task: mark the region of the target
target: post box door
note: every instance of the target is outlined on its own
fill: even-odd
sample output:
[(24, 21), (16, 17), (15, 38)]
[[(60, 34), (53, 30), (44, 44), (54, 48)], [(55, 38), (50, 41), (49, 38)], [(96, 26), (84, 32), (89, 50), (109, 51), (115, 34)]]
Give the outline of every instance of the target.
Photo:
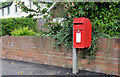
[(84, 27), (83, 23), (74, 23), (73, 32), (73, 43), (75, 44), (73, 44), (75, 48), (80, 48), (81, 45), (81, 48), (84, 44), (83, 45), (84, 41), (83, 43), (84, 39), (83, 40), (84, 36), (84, 34), (83, 30), (84, 32)]

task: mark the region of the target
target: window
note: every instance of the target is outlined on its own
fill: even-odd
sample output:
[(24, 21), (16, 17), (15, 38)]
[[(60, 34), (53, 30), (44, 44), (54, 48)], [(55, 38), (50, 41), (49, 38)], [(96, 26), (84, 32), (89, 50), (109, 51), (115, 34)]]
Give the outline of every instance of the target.
[(17, 9), (17, 5), (15, 5), (15, 12), (19, 11)]
[(10, 7), (8, 7), (8, 14), (10, 14)]
[(4, 9), (2, 7), (2, 16), (4, 16)]

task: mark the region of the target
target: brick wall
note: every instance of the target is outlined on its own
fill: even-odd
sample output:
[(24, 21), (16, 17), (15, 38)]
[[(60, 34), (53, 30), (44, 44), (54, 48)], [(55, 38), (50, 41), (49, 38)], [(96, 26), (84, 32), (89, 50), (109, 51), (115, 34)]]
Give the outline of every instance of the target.
[[(0, 42), (0, 46), (2, 46), (2, 50), (1, 48), (0, 50), (2, 53), (2, 58), (9, 59), (17, 60), (35, 63), (51, 65), (63, 67), (72, 68), (72, 51), (66, 51), (64, 47), (63, 49), (62, 46), (58, 52), (53, 46), (52, 48), (51, 44), (52, 40), (50, 38), (44, 37), (45, 38), (36, 37), (26, 36), (22, 37), (6, 36), (2, 36)], [(119, 61), (120, 55), (120, 51), (118, 51), (120, 48), (120, 38), (112, 38), (108, 39), (106, 38), (102, 38), (98, 41), (100, 44), (100, 48), (96, 53), (95, 60), (91, 61), (89, 65), (88, 63), (88, 59), (82, 59), (79, 55), (79, 69), (82, 70), (94, 71), (95, 72), (104, 73), (112, 75), (120, 75), (119, 70), (120, 72), (119, 66), (120, 68), (120, 59)], [(81, 53), (80, 49), (79, 52), (80, 53)]]

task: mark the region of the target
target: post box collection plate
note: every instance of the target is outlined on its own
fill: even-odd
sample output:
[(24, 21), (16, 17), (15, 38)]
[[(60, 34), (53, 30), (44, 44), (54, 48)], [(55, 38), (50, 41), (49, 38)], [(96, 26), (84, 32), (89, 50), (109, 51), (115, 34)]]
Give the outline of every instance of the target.
[(76, 43), (81, 43), (81, 33), (76, 33)]

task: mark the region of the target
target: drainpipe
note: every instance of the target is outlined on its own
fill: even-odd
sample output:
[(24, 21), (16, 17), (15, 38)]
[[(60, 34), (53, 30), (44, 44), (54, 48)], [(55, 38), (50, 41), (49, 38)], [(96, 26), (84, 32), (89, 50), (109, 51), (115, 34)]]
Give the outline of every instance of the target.
[[(31, 0), (30, 1), (30, 9), (32, 8), (31, 5)], [(30, 10), (30, 15), (31, 15), (31, 11)]]

